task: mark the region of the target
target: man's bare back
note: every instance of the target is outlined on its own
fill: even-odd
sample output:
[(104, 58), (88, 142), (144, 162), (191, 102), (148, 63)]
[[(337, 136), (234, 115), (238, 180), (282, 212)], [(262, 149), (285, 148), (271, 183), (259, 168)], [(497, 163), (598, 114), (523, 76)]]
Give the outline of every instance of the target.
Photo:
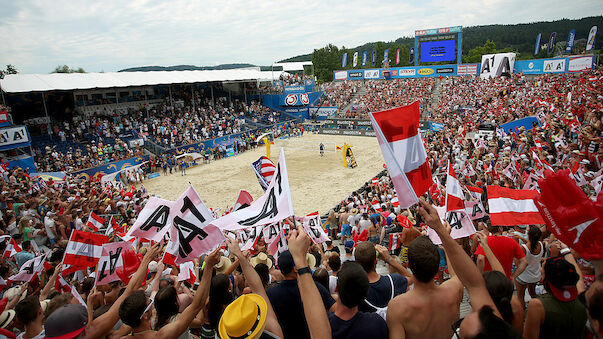
[(394, 298), (389, 304), (387, 314), (387, 323), (390, 330), (390, 338), (436, 338), (451, 339), (452, 333), (451, 324), (459, 318), (459, 309), (463, 293), (463, 286), (457, 278), (453, 278), (439, 286), (432, 283), (427, 284), (416, 282), (413, 289)]

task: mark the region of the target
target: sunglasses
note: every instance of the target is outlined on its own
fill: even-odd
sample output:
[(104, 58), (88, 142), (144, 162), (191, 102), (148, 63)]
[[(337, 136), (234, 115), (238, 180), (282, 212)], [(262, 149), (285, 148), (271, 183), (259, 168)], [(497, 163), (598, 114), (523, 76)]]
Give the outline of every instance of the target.
[(148, 299), (151, 301), (149, 303), (142, 313), (140, 317), (141, 319), (144, 315), (144, 314), (148, 312), (151, 308), (154, 303), (154, 299), (152, 298)]

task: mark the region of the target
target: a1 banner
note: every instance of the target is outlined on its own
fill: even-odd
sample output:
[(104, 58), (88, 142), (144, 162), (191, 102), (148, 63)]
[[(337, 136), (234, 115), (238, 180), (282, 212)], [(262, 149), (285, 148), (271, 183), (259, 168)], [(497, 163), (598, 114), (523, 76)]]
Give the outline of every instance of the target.
[(242, 251), (249, 250), (255, 246), (259, 238), (262, 234), (262, 230), (265, 226), (258, 226), (254, 227), (243, 229), (237, 231), (237, 237), (240, 241), (241, 246), (240, 247)]
[(234, 230), (257, 226), (266, 225), (277, 222), (293, 215), (294, 215), (284, 152), (282, 147), (274, 176), (264, 195), (256, 200), (248, 207), (226, 215), (210, 223), (216, 226), (222, 230)]
[(116, 242), (114, 243), (108, 243), (103, 245), (102, 254), (97, 266), (95, 277), (96, 278), (95, 285), (104, 285), (121, 279), (116, 273), (118, 269), (123, 267), (123, 260), (121, 255), (123, 251), (133, 248), (131, 242)]
[(277, 235), (272, 242), (268, 244), (268, 249), (275, 259), (276, 261), (280, 255), (281, 254), (287, 250), (288, 250), (288, 246), (286, 238), (285, 230), (284, 229), (280, 229)]
[(465, 204), (465, 210), (467, 214), (470, 218), (472, 220), (477, 220), (483, 218), (487, 215), (485, 211), (485, 209), (483, 205), (480, 201), (466, 201)]
[(322, 243), (329, 240), (329, 239), (321, 225), (320, 219), (320, 215), (316, 212), (303, 218), (302, 224), (306, 232), (309, 236), (313, 243), (318, 244)]
[[(221, 230), (216, 226), (210, 223), (214, 220), (211, 212), (203, 202), (191, 184), (172, 206), (170, 214), (172, 225), (170, 235), (170, 239), (178, 243), (178, 251), (175, 263), (183, 263), (192, 260), (212, 251), (218, 247), (223, 243), (225, 238)], [(243, 209), (238, 212), (248, 210)]]
[(129, 237), (132, 236), (149, 240), (157, 241), (161, 241), (164, 236), (171, 228), (172, 224), (172, 220), (169, 218), (171, 209), (174, 203), (174, 202), (152, 196), (147, 202), (144, 208), (142, 209), (133, 225), (125, 235)]
[(46, 255), (42, 255), (31, 259), (25, 262), (21, 267), (19, 271), (16, 275), (9, 277), (8, 281), (18, 281), (29, 282), (35, 275), (43, 270), (44, 266), (44, 262), (46, 258)]
[[(445, 218), (445, 206), (440, 207), (434, 206), (436, 209), (441, 220), (444, 221), (448, 221), (451, 226), (451, 232), (450, 234), (453, 239), (457, 239), (469, 236), (477, 232), (476, 231), (470, 218), (465, 211), (461, 211), (451, 212), (447, 213), (447, 218)], [(434, 244), (438, 245), (442, 243), (439, 237), (436, 232), (432, 229), (428, 227), (427, 234)]]

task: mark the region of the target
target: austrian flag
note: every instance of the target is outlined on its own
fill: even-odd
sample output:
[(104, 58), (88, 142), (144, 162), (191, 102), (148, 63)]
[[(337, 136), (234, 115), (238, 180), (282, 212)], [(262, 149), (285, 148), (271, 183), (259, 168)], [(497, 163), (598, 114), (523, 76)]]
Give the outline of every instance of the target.
[(105, 221), (105, 220), (97, 215), (93, 212), (91, 212), (87, 222), (86, 226), (92, 229), (96, 232), (102, 227)]
[(535, 190), (520, 190), (510, 189), (498, 186), (487, 186), (488, 202), (491, 221), (492, 225), (506, 226), (544, 224), (544, 221), (533, 200), (539, 193)]
[(108, 242), (108, 237), (104, 235), (75, 230), (71, 234), (71, 236), (66, 248), (63, 260), (63, 264), (69, 265), (89, 267), (95, 266), (99, 260), (102, 254), (103, 244)]
[(432, 177), (424, 145), (419, 132), (419, 101), (415, 102), (409, 105), (370, 114), (371, 120), (384, 158), (397, 194), (401, 208), (407, 208), (418, 202), (418, 197), (425, 193), (432, 184)]
[(446, 186), (446, 212), (458, 210), (464, 210), (465, 206), (463, 201), (464, 195), (460, 184), (457, 178), (453, 168), (449, 162), (448, 166)]

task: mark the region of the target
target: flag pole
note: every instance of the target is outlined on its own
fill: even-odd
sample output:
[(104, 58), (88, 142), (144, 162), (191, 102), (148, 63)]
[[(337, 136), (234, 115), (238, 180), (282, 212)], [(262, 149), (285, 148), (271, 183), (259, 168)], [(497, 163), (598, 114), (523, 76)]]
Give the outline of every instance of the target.
[[(448, 193), (446, 190), (445, 197), (445, 211), (444, 209), (445, 214), (445, 218), (447, 219), (448, 213), (447, 209), (448, 197)], [(447, 178), (446, 184), (448, 184), (448, 179), (450, 171), (450, 161), (449, 159), (447, 163), (446, 176), (446, 180)]]

